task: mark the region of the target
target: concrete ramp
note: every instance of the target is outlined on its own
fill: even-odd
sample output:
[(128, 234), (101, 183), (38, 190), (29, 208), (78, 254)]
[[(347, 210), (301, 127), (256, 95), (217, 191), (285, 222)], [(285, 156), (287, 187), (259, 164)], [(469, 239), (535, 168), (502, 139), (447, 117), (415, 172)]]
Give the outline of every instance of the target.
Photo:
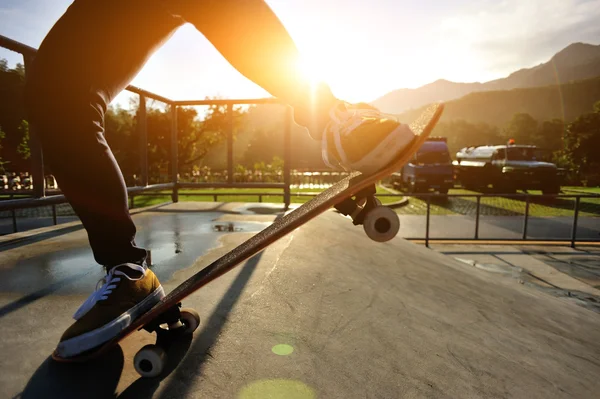
[[(91, 364), (72, 366), (55, 364), (47, 358), (73, 312), (86, 294), (57, 291), (4, 313), (0, 320), (4, 358), (1, 362), (0, 382), (7, 397), (56, 397), (259, 398), (597, 398), (600, 387), (600, 315), (570, 302), (520, 284), (518, 280), (474, 268), (437, 252), (399, 239), (383, 244), (370, 241), (359, 227), (330, 211), (287, 236), (245, 264), (193, 295), (184, 305), (195, 307), (204, 319), (194, 338), (173, 347), (166, 374), (154, 380), (138, 379), (130, 363), (137, 349), (153, 339), (142, 331), (131, 336), (112, 354)], [(167, 290), (253, 233), (235, 232), (219, 235), (217, 247), (184, 264), (162, 281)], [(159, 230), (165, 226), (148, 222), (158, 215), (136, 216), (138, 222)], [(221, 219), (235, 224), (236, 212), (210, 218), (210, 224)], [(20, 298), (18, 294), (2, 293), (4, 308)], [(183, 249), (186, 261), (193, 250), (189, 245)], [(252, 215), (239, 215), (245, 223), (252, 223)], [(180, 236), (192, 240), (192, 232), (180, 232)], [(195, 215), (190, 208), (185, 215), (187, 221)]]
[[(600, 318), (598, 314), (520, 285), (516, 280), (503, 279), (472, 269), (435, 252), (399, 239), (387, 244), (377, 244), (367, 240), (360, 228), (349, 229), (342, 217), (329, 213), (297, 231), (259, 290), (239, 307), (220, 345), (212, 350), (206, 379), (220, 378), (225, 386), (237, 386), (239, 392), (279, 381), (288, 381), (321, 398), (479, 397), (552, 398), (567, 397), (596, 398), (600, 387)], [(270, 350), (278, 345), (289, 345), (295, 352), (277, 359)], [(232, 366), (234, 370), (229, 383), (223, 377)]]

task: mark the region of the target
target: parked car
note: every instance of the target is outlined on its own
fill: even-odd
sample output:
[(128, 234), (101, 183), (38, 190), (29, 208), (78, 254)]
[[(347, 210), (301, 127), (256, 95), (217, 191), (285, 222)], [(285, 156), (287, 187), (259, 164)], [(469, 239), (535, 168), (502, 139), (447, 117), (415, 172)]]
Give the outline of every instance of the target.
[(457, 179), (466, 189), (479, 189), (492, 185), (494, 191), (502, 193), (513, 193), (517, 190), (540, 190), (545, 194), (556, 194), (560, 192), (560, 172), (556, 165), (549, 161), (549, 152), (532, 145), (517, 145), (511, 141), (506, 145), (467, 147), (462, 149), (456, 154), (455, 169)]
[(447, 194), (449, 189), (454, 186), (454, 172), (452, 162), (447, 144), (447, 139), (444, 137), (429, 137), (423, 144), (410, 161), (399, 171), (393, 174), (392, 179), (394, 186), (404, 189), (412, 193), (421, 193), (433, 190), (443, 194)]

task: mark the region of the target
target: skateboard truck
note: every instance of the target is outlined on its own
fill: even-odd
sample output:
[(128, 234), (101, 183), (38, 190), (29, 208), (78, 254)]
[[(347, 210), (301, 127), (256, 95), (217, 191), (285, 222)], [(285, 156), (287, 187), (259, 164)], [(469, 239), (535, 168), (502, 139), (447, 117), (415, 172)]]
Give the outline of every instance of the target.
[(351, 217), (354, 225), (363, 225), (365, 232), (369, 238), (375, 241), (382, 242), (388, 241), (396, 236), (399, 230), (400, 222), (397, 214), (391, 209), (382, 205), (381, 201), (375, 197), (376, 191), (376, 186), (372, 185), (361, 190), (353, 197), (347, 198), (334, 206), (341, 214)]
[(193, 333), (199, 325), (200, 321), (199, 315), (194, 309), (181, 307), (181, 303), (178, 304), (167, 310), (158, 317), (140, 328), (145, 330), (151, 333), (156, 331), (156, 343), (147, 345), (141, 348), (134, 357), (134, 366), (137, 372), (143, 377), (157, 377), (163, 370), (167, 360), (166, 352), (172, 344), (179, 338), (184, 335)]

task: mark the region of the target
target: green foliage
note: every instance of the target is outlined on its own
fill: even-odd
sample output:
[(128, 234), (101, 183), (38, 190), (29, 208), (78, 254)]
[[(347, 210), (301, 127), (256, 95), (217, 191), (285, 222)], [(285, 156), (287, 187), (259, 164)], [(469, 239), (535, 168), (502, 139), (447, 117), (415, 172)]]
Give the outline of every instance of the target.
[(532, 141), (540, 147), (553, 151), (557, 151), (563, 149), (563, 137), (566, 127), (564, 121), (557, 119), (554, 119), (542, 122), (533, 136)]
[(17, 63), (13, 71), (15, 73), (24, 79), (25, 75), (25, 68), (23, 64), (19, 63)]
[(244, 164), (249, 166), (261, 161), (269, 160), (278, 155), (283, 154), (283, 140), (281, 130), (272, 130), (268, 131), (260, 130), (255, 132), (245, 151), (243, 160)]
[(591, 178), (596, 180), (600, 170), (600, 153), (597, 148), (600, 148), (600, 112), (594, 112), (582, 115), (569, 125), (563, 137), (564, 145), (564, 149), (560, 156), (564, 158), (563, 162), (571, 166), (572, 170), (579, 179), (584, 180)]
[(514, 139), (516, 143), (527, 144), (531, 141), (537, 130), (538, 124), (536, 120), (531, 115), (524, 113), (516, 113), (504, 129), (503, 132), (505, 140)]
[[(1, 153), (3, 147), (1, 143), (4, 138), (6, 137), (6, 133), (3, 131), (1, 125), (0, 128), (0, 153), (1, 155)], [(4, 168), (4, 164), (7, 162), (4, 162), (2, 156), (0, 155), (0, 167), (0, 171), (4, 173), (5, 172)], [(1, 69), (1, 65), (0, 63), (0, 67)]]
[(484, 123), (471, 123), (464, 120), (456, 120), (454, 121), (438, 123), (431, 135), (434, 136), (446, 137), (449, 149), (451, 154), (455, 154), (459, 150), (467, 146), (494, 145), (501, 143), (503, 140), (498, 128), (489, 125)]
[(22, 139), (17, 148), (17, 151), (22, 157), (25, 160), (29, 159), (31, 155), (29, 144), (30, 137), (29, 130), (29, 125), (27, 121), (23, 120), (20, 125), (18, 129), (21, 134)]
[(2, 161), (6, 164), (10, 164), (12, 171), (27, 171), (30, 167), (30, 161), (23, 158), (22, 154), (18, 150), (23, 141), (23, 130), (22, 121), (26, 119), (25, 110), (23, 105), (24, 73), (23, 66), (19, 64), (14, 68), (9, 68), (7, 61), (3, 58), (0, 62), (0, 124), (5, 135), (2, 141), (3, 152), (2, 157)]
[[(192, 174), (199, 171), (198, 164), (214, 146), (226, 140), (226, 136), (229, 123), (226, 106), (211, 106), (201, 121), (196, 110), (190, 107), (177, 107), (177, 129), (178, 173), (183, 174)], [(140, 125), (139, 114), (118, 108), (111, 108), (105, 116), (105, 127), (107, 139), (124, 174), (127, 175), (140, 174), (140, 138), (139, 133)], [(171, 157), (171, 132), (172, 126), (170, 109), (163, 110), (149, 108), (146, 115), (148, 167), (150, 176), (157, 176), (166, 169), (170, 169)], [(231, 115), (231, 121), (234, 131), (240, 123), (242, 112), (234, 108)]]

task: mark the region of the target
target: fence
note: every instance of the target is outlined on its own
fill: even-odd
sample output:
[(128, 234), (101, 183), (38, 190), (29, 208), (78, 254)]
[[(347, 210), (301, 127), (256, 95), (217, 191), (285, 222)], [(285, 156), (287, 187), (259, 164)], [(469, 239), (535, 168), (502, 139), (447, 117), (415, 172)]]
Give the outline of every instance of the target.
[[(577, 235), (578, 227), (582, 205), (581, 199), (600, 199), (600, 195), (590, 194), (533, 195), (529, 194), (442, 194), (426, 193), (424, 194), (384, 194), (379, 196), (383, 197), (387, 196), (417, 198), (426, 201), (425, 222), (425, 229), (424, 236), (409, 237), (405, 239), (423, 241), (427, 247), (431, 240), (440, 241), (470, 241), (474, 240), (497, 241), (520, 241), (525, 242), (529, 241), (560, 242), (569, 242), (570, 246), (574, 248), (576, 244), (593, 243), (599, 243), (600, 239), (579, 239)], [(499, 197), (524, 201), (524, 212), (522, 216), (520, 238), (508, 237), (482, 238), (480, 235), (482, 199)], [(431, 209), (433, 201), (447, 201), (453, 198), (475, 198), (475, 211), (472, 229), (472, 237), (459, 236), (431, 237)], [(551, 208), (552, 204), (567, 199), (573, 199), (572, 218), (569, 239), (548, 237), (540, 238), (530, 237), (529, 228), (531, 219), (530, 210), (533, 204), (543, 204)], [(600, 202), (596, 207), (594, 203), (594, 211), (600, 210)], [(596, 228), (600, 235), (600, 223)], [(504, 219), (509, 216), (499, 216)]]
[[(150, 194), (157, 191), (171, 190), (172, 202), (178, 202), (180, 189), (232, 188), (281, 189), (283, 193), (283, 200), (285, 207), (289, 207), (291, 179), (290, 170), (291, 151), (290, 136), (293, 121), (291, 108), (287, 107), (283, 133), (283, 157), (284, 161), (283, 170), (283, 182), (277, 183), (234, 183), (233, 144), (233, 106), (238, 105), (281, 104), (278, 100), (273, 98), (242, 100), (205, 100), (175, 101), (130, 85), (125, 89), (139, 96), (139, 106), (138, 113), (140, 120), (138, 127), (140, 151), (140, 169), (141, 173), (139, 186), (128, 187), (128, 192), (130, 196)], [(227, 181), (222, 183), (213, 182), (205, 183), (183, 182), (179, 181), (177, 143), (177, 108), (183, 106), (210, 106), (213, 105), (223, 105), (227, 107)], [(163, 184), (148, 184), (147, 121), (146, 99), (151, 99), (164, 103), (170, 107), (171, 119), (171, 152), (170, 156), (171, 174), (171, 182)], [(35, 126), (30, 126), (31, 136), (30, 141), (32, 165), (33, 191), (32, 198), (12, 199), (0, 202), (0, 211), (10, 211), (15, 209), (67, 203), (66, 197), (55, 192), (50, 196), (46, 195), (45, 179), (42, 150), (35, 136)], [(27, 78), (27, 67), (32, 63), (36, 53), (36, 49), (0, 35), (0, 46), (23, 55), (25, 70), (25, 78)]]

